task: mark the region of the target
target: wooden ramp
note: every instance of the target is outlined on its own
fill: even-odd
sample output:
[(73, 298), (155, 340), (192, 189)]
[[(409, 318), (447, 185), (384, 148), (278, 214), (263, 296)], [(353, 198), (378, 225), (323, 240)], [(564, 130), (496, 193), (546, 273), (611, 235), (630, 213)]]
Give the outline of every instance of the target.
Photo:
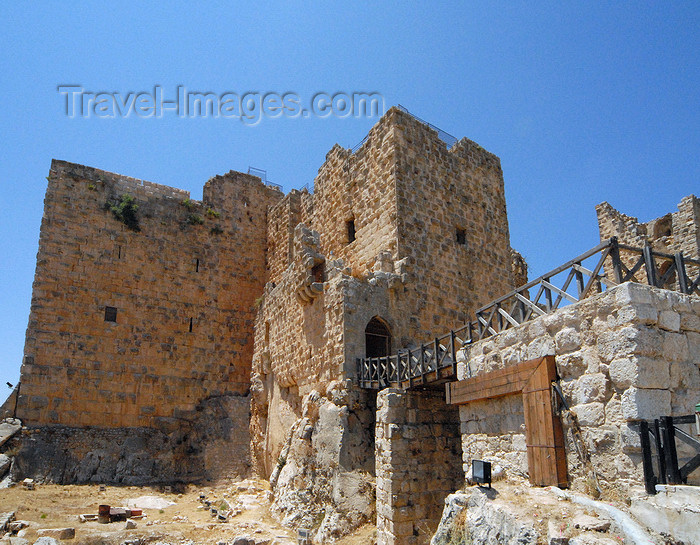
[(525, 362), (503, 369), (498, 370), (473, 378), (446, 384), (446, 398), (448, 404), (460, 405), (480, 400), (492, 399), (508, 395), (521, 394), (523, 399), (526, 433), (528, 463), (531, 485), (567, 487), (567, 469), (563, 430), (560, 417), (554, 411), (552, 397), (552, 383), (556, 378), (555, 356), (546, 357)]

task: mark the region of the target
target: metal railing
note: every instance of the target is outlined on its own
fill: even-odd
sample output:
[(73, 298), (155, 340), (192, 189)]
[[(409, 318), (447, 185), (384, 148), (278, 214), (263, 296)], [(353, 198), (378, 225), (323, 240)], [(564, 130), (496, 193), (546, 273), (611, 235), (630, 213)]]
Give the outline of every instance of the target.
[(614, 237), (553, 270), (476, 310), (475, 319), (461, 327), (416, 348), (400, 350), (396, 355), (356, 360), (359, 385), (364, 388), (376, 389), (393, 386), (410, 388), (431, 383), (456, 380), (456, 352), (467, 344), (495, 335), (568, 305), (576, 303), (591, 295), (628, 281), (643, 283), (660, 288), (675, 290), (687, 294), (700, 294), (700, 260), (685, 258), (682, 253), (670, 254), (654, 251), (649, 244), (642, 248), (622, 244)]
[(277, 189), (281, 191), (282, 189), (282, 185), (271, 182), (267, 179), (267, 171), (265, 170), (250, 166), (249, 166), (247, 174), (255, 176), (261, 179), (261, 180), (266, 186), (271, 187)]
[[(397, 108), (403, 112), (406, 113), (421, 123), (436, 131), (439, 138), (446, 144), (448, 149), (458, 142), (458, 138), (450, 134), (436, 126), (416, 116), (403, 106), (398, 103)], [(351, 148), (351, 153), (356, 153), (368, 139), (369, 135), (368, 133), (358, 144)]]
[[(651, 422), (642, 420), (633, 424), (638, 427), (641, 444), (645, 487), (648, 494), (656, 494), (656, 484), (686, 484), (689, 475), (700, 467), (700, 442), (677, 426), (683, 424), (693, 424), (697, 421), (694, 415), (674, 417), (666, 416)], [(679, 466), (678, 454), (676, 444), (677, 437), (697, 452), (683, 466)], [(655, 464), (658, 470), (654, 470)]]

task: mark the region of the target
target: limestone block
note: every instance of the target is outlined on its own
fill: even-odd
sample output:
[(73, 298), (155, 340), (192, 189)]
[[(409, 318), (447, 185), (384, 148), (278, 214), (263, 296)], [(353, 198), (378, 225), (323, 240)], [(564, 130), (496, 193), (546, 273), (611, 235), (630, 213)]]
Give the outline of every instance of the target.
[(641, 388), (668, 388), (670, 384), (670, 371), (669, 364), (662, 359), (631, 355), (628, 357), (615, 359), (610, 363), (609, 372), (610, 379), (617, 388), (622, 390), (634, 386)]
[(689, 353), (689, 357), (688, 359), (692, 362), (700, 365), (700, 333), (688, 332), (686, 335), (688, 343)]
[(582, 404), (572, 407), (572, 411), (576, 414), (579, 422), (582, 426), (599, 426), (603, 424), (605, 419), (604, 403), (596, 402), (591, 402), (593, 403)]
[(622, 394), (622, 409), (624, 418), (629, 421), (643, 419), (650, 420), (671, 414), (671, 394), (668, 390), (652, 389), (643, 389), (631, 387)]
[(616, 331), (608, 331), (601, 335), (598, 344), (601, 357), (606, 361), (611, 361), (618, 357), (622, 357), (632, 354), (644, 355), (653, 357), (662, 356), (663, 337), (660, 331), (646, 326), (628, 326)]
[(537, 338), (528, 344), (526, 355), (528, 360), (556, 354), (555, 340), (548, 336), (542, 336)]
[(606, 403), (605, 408), (605, 420), (606, 424), (617, 424), (623, 421), (625, 419), (623, 417), (622, 406), (620, 399), (617, 394), (614, 394), (612, 398)]
[(647, 286), (631, 282), (627, 282), (614, 289), (616, 303), (622, 306), (632, 303), (638, 303), (651, 304), (654, 302), (651, 289)]
[(582, 376), (574, 383), (572, 395), (574, 405), (585, 404), (593, 402), (604, 401), (607, 385), (607, 378), (601, 373), (595, 374), (587, 374)]
[(556, 361), (557, 369), (560, 377), (564, 379), (577, 378), (586, 372), (587, 367), (583, 352), (579, 351), (563, 355), (556, 355)]
[(678, 332), (680, 328), (680, 314), (672, 310), (667, 310), (659, 313), (658, 324), (660, 328), (665, 330), (674, 332)]
[(648, 304), (630, 304), (620, 308), (614, 315), (609, 317), (609, 325), (613, 327), (623, 326), (627, 324), (631, 324), (656, 325), (658, 321), (659, 312), (656, 306)]
[(684, 361), (689, 359), (689, 354), (688, 339), (686, 335), (678, 333), (667, 332), (663, 336), (663, 354), (666, 359), (674, 361)]
[(34, 545), (59, 545), (59, 543), (54, 537), (48, 536), (40, 536), (34, 543)]
[(591, 530), (589, 531), (605, 532), (610, 528), (611, 524), (609, 520), (582, 514), (576, 516), (570, 523), (576, 528), (586, 531)]
[(671, 393), (671, 399), (672, 415), (684, 415), (693, 414), (695, 411), (695, 407), (700, 399), (700, 390), (687, 390), (681, 389)]
[(670, 388), (673, 390), (679, 389), (700, 390), (700, 369), (697, 364), (688, 362), (674, 362), (670, 364)]
[(576, 327), (580, 322), (580, 315), (574, 310), (565, 307), (553, 313), (548, 314), (538, 319), (546, 330), (553, 334), (567, 327), (572, 326)]
[(619, 435), (619, 431), (617, 426), (605, 426), (605, 425), (595, 428), (587, 428), (584, 433), (589, 444), (589, 448), (594, 452), (601, 453), (610, 453), (616, 450), (616, 446)]
[(684, 331), (690, 331), (700, 333), (700, 315), (692, 313), (685, 312), (681, 314), (681, 318), (680, 329)]
[(623, 452), (630, 453), (636, 453), (641, 451), (641, 440), (638, 431), (623, 423), (620, 428), (620, 439)]
[(581, 337), (578, 331), (570, 327), (567, 327), (556, 333), (555, 338), (557, 353), (559, 354), (567, 352), (571, 352), (580, 348), (581, 344)]

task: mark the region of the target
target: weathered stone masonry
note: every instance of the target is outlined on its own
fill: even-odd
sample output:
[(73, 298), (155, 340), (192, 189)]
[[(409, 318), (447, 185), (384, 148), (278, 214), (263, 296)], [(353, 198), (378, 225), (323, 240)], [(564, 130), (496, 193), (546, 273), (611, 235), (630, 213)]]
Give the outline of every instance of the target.
[[(319, 540), (342, 519), (350, 527), (367, 518), (367, 505), (373, 504), (372, 487), (358, 487), (355, 498), (364, 498), (350, 509), (340, 507), (347, 482), (372, 482), (379, 458), (375, 459), (375, 393), (358, 389), (354, 381), (356, 359), (369, 354), (368, 327), (386, 331), (385, 353), (419, 344), (465, 320), (468, 314), (492, 298), (515, 287), (510, 263), (514, 260), (523, 272), (524, 263), (513, 256), (510, 246), (500, 159), (465, 138), (448, 148), (436, 132), (406, 113), (394, 108), (384, 116), (355, 153), (336, 145), (328, 154), (315, 181), (313, 193), (293, 191), (270, 209), (268, 235), (270, 277), (262, 297), (256, 325), (251, 412), (252, 446), (257, 469), (274, 480), (276, 493), (275, 509), (288, 521), (316, 528)], [(422, 504), (421, 540), (440, 518), (428, 505), (425, 498), (437, 499), (436, 506), (458, 481), (447, 479), (450, 484), (429, 482)], [(414, 403), (431, 405), (434, 394), (428, 392), (424, 400), (417, 394)], [(428, 430), (439, 424), (428, 418), (423, 424)], [(332, 448), (316, 436), (333, 437)], [(456, 411), (447, 407), (443, 414), (452, 414), (456, 426)], [(332, 407), (338, 418), (327, 418)]]
[[(145, 483), (227, 477), (253, 469), (271, 480), (274, 494), (273, 512), (288, 525), (312, 529), (316, 542), (334, 539), (376, 516), (379, 544), (424, 544), (439, 521), (443, 498), (461, 485), (472, 458), (494, 459), (513, 472), (528, 472), (522, 402), (515, 396), (457, 407), (446, 405), (443, 390), (371, 392), (356, 386), (356, 358), (379, 356), (414, 347), (463, 324), (476, 309), (527, 280), (527, 264), (510, 246), (501, 160), (465, 137), (448, 148), (435, 131), (399, 108), (389, 110), (355, 151), (333, 146), (319, 170), (313, 192), (293, 190), (286, 196), (252, 176), (234, 172), (208, 180), (200, 203), (187, 192), (57, 160), (51, 164), (16, 414), (25, 425), (15, 473), (63, 482)], [(698, 299), (639, 285), (624, 285), (475, 344), (460, 352), (459, 379), (546, 355), (555, 355), (563, 394), (578, 420), (602, 482), (640, 482), (639, 443), (630, 423), (635, 419), (690, 412), (700, 393)], [(598, 208), (601, 237), (618, 236), (622, 242), (700, 258), (700, 202), (692, 195), (681, 202), (678, 212), (643, 225), (602, 203)], [(576, 487), (586, 482), (587, 473), (568, 435), (567, 460)], [(135, 204), (138, 227), (122, 214)], [(13, 397), (2, 408), (14, 412)]]
[[(195, 436), (202, 437), (196, 423), (212, 416), (222, 407), (230, 406), (224, 396), (244, 396), (248, 394), (255, 302), (265, 280), (266, 213), (268, 205), (282, 198), (280, 192), (261, 183), (257, 178), (238, 173), (215, 177), (205, 184), (202, 202), (190, 200), (187, 192), (60, 161), (53, 161), (46, 195), (17, 412), (17, 416), (28, 426), (57, 425), (61, 426), (109, 428), (158, 430), (175, 443), (189, 445)], [(125, 194), (133, 198), (137, 206), (138, 232), (118, 221), (106, 206), (120, 201)], [(248, 406), (233, 404), (238, 408), (233, 418), (239, 433), (246, 433)], [(116, 316), (107, 317), (108, 306)]]
[[(463, 351), (458, 371), (460, 380), (547, 355), (555, 355), (560, 384), (567, 403), (576, 416), (594, 468), (603, 487), (624, 487), (642, 484), (639, 434), (630, 424), (637, 420), (691, 414), (700, 395), (700, 298), (634, 283), (626, 283), (616, 288), (474, 344)], [(522, 401), (519, 395), (492, 400), (474, 402), (459, 407), (460, 413), (465, 473), (469, 471), (472, 458), (492, 459), (512, 471), (523, 474), (528, 472)], [(590, 481), (590, 470), (578, 456), (571, 425), (565, 422), (568, 470), (575, 489)]]

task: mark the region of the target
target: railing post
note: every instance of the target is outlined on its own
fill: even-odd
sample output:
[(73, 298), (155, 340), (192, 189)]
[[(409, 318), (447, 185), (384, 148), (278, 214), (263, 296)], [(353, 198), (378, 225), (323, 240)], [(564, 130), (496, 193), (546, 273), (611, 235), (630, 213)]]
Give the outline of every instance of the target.
[(610, 254), (612, 259), (612, 263), (614, 278), (615, 282), (618, 284), (622, 283), (623, 276), (622, 271), (622, 265), (619, 248), (619, 243), (617, 237), (611, 237), (609, 243), (610, 241)]
[(664, 443), (662, 443), (660, 422), (657, 418), (654, 421), (654, 431), (658, 464), (659, 468), (659, 479), (662, 484), (667, 484), (667, 479), (665, 458), (664, 449)]
[[(581, 300), (582, 295), (585, 289), (585, 284), (582, 272), (577, 270), (574, 273), (576, 281), (577, 291), (578, 295), (578, 299)], [(581, 263), (576, 264), (581, 266)]]
[(420, 352), (420, 369), (422, 384), (425, 384), (425, 345), (421, 343)]
[(684, 257), (682, 252), (674, 253), (674, 258), (679, 286), (679, 290), (684, 294), (689, 294), (688, 281), (686, 270)]
[(455, 380), (457, 377), (457, 361), (456, 354), (455, 337), (455, 333), (452, 329), (450, 333), (451, 357), (452, 355), (452, 373)]
[(656, 494), (656, 480), (653, 469), (651, 451), (651, 445), (649, 437), (649, 426), (647, 421), (641, 421), (639, 429), (643, 463), (643, 471), (646, 493), (652, 495)]
[(647, 278), (649, 285), (656, 287), (660, 287), (658, 285), (657, 272), (652, 248), (650, 244), (646, 242), (643, 249), (643, 254)]
[(410, 349), (408, 349), (407, 354), (407, 360), (408, 376), (409, 387), (410, 389), (413, 385), (413, 380), (412, 359), (412, 353)]
[(673, 418), (669, 416), (666, 416), (662, 418), (664, 433), (664, 450), (667, 475), (667, 480), (669, 484), (681, 484), (681, 479), (678, 464), (676, 447), (675, 442), (675, 430), (673, 424)]
[(440, 347), (438, 338), (437, 337), (434, 339), (435, 355), (435, 361), (436, 381), (439, 377), (439, 349)]

